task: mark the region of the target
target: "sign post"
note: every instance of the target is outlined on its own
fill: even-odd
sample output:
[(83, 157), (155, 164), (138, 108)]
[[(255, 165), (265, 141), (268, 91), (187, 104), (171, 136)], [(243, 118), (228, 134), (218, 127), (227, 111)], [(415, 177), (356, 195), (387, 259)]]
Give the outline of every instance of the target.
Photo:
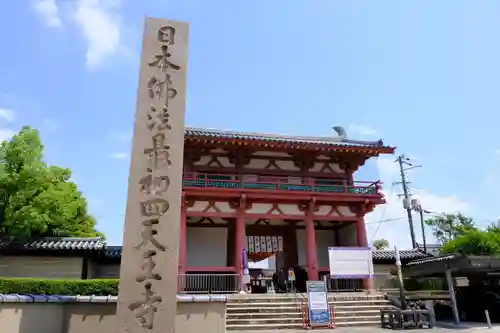
[(325, 281), (307, 281), (308, 308), (309, 316), (309, 324), (310, 328), (317, 327), (331, 326), (331, 315), (328, 302), (328, 298), (327, 287)]

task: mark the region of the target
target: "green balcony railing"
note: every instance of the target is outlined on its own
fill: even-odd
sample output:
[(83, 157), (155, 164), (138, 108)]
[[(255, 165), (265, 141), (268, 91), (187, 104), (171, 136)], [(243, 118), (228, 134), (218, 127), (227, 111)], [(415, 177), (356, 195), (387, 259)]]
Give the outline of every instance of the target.
[(377, 187), (373, 186), (352, 186), (330, 185), (314, 185), (296, 184), (264, 183), (251, 182), (210, 180), (206, 179), (184, 179), (183, 184), (184, 188), (212, 188), (235, 189), (249, 189), (272, 190), (307, 192), (328, 193), (346, 193), (362, 195), (377, 195)]

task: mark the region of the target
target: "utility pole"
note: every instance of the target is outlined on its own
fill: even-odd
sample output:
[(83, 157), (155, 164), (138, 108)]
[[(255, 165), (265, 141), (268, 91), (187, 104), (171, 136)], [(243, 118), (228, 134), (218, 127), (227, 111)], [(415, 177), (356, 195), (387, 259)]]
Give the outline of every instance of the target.
[(417, 199), (412, 199), (411, 202), (411, 206), (412, 210), (419, 213), (420, 217), (421, 230), (422, 234), (422, 239), (424, 248), (424, 252), (427, 253), (427, 246), (425, 230), (424, 215), (422, 214), (427, 213), (427, 214), (431, 212), (428, 211), (423, 209), (421, 204), (419, 200)]
[(401, 182), (403, 190), (404, 203), (404, 207), (407, 211), (412, 247), (415, 248), (417, 247), (415, 236), (414, 226), (412, 214), (412, 209), (410, 203), (410, 194), (408, 188), (408, 183), (406, 177), (405, 171), (414, 168), (420, 167), (420, 165), (416, 166), (412, 165), (407, 157), (403, 154), (398, 157), (396, 161), (398, 162), (400, 168)]

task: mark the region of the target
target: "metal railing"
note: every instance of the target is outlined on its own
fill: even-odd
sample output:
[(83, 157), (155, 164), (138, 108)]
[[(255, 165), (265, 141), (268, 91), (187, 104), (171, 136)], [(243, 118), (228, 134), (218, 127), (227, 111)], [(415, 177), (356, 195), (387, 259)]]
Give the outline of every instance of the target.
[[(372, 286), (373, 290), (384, 292), (390, 295), (399, 296), (399, 284), (395, 275), (384, 273), (377, 273), (372, 276)], [(363, 279), (338, 279), (327, 277), (327, 287), (329, 292), (352, 292), (364, 290)], [(448, 292), (444, 290), (416, 290), (414, 291), (406, 291), (405, 293), (408, 298), (423, 299), (421, 298), (438, 299), (448, 299), (449, 297)]]
[(199, 273), (183, 273), (178, 275), (178, 293), (197, 294), (201, 294), (205, 293), (214, 294), (226, 294), (235, 293), (240, 291), (238, 284), (238, 275), (226, 273), (219, 274)]
[[(178, 275), (178, 292), (182, 294), (228, 294), (240, 292), (239, 277), (237, 274), (227, 273), (183, 273)], [(336, 279), (327, 277), (327, 290), (330, 292), (357, 292), (366, 290), (362, 279)], [(388, 274), (375, 274), (372, 278), (372, 286), (373, 290), (384, 292), (399, 298), (399, 292), (398, 283), (395, 276)], [(405, 291), (406, 297), (410, 299), (449, 300), (449, 296), (448, 292), (444, 290), (420, 290), (416, 291)], [(272, 292), (272, 283), (269, 278), (265, 278), (260, 282), (267, 286), (268, 292)]]
[(345, 193), (355, 195), (378, 195), (382, 184), (378, 181), (356, 181), (353, 185), (341, 184), (328, 184), (312, 178), (298, 178), (259, 176), (248, 177), (235, 175), (202, 174), (200, 173), (184, 173), (183, 186), (186, 188), (217, 188), (226, 189), (267, 190), (292, 191), (306, 192), (327, 193)]

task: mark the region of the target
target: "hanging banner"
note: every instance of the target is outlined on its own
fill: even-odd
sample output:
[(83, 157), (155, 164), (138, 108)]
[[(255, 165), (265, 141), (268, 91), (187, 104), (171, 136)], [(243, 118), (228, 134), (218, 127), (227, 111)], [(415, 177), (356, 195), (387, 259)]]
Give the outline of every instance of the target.
[(248, 260), (247, 253), (245, 249), (243, 249), (241, 254), (242, 256), (242, 261), (243, 271), (242, 282), (243, 284), (247, 284), (250, 283), (250, 275), (248, 265)]
[(328, 302), (328, 296), (326, 282), (324, 281), (307, 281), (307, 293), (308, 297), (309, 317), (310, 327), (319, 326), (329, 326), (331, 323), (331, 319), (329, 307)]

